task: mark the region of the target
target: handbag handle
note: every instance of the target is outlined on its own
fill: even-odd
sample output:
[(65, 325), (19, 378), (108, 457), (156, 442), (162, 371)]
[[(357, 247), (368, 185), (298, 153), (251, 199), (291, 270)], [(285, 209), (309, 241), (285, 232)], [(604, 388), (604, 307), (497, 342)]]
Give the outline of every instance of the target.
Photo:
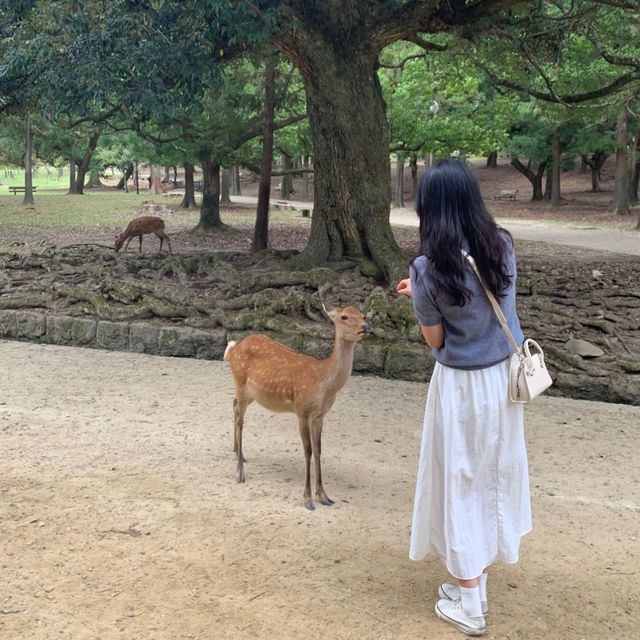
[(517, 343), (513, 335), (508, 326), (507, 320), (494, 295), (486, 286), (473, 257), (465, 250), (461, 249), (462, 253), (469, 263), (474, 272), (478, 278), (493, 309), (498, 319), (500, 324), (510, 343), (514, 353), (521, 353), (522, 349)]

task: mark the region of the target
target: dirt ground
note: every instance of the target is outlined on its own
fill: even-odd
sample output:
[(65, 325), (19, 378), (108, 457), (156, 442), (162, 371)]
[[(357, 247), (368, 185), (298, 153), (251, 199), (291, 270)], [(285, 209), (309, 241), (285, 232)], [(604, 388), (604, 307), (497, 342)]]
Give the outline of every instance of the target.
[[(247, 484), (237, 485), (231, 437), (233, 384), (226, 363), (0, 341), (0, 528), (3, 550), (0, 560), (0, 637), (7, 640), (96, 639), (186, 640), (243, 639), (408, 639), (464, 637), (434, 617), (436, 585), (448, 576), (437, 558), (417, 563), (408, 560), (408, 538), (425, 392), (424, 384), (352, 376), (326, 421), (323, 446), (324, 486), (337, 504), (310, 512), (302, 506), (303, 456), (294, 416), (250, 407), (245, 432)], [(527, 409), (527, 433), (535, 530), (523, 539), (519, 564), (496, 566), (489, 583), (488, 638), (568, 640), (637, 639), (640, 603), (640, 408), (545, 397)]]

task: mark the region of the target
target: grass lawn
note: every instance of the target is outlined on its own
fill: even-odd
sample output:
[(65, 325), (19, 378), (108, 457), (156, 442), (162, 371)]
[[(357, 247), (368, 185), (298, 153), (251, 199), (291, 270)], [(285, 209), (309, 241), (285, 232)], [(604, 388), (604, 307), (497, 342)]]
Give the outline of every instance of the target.
[[(83, 229), (104, 230), (122, 229), (134, 217), (140, 214), (139, 208), (142, 204), (151, 202), (164, 205), (172, 209), (171, 222), (174, 227), (193, 228), (199, 223), (199, 209), (178, 209), (181, 196), (153, 195), (146, 190), (137, 195), (134, 191), (129, 193), (109, 189), (107, 190), (86, 190), (85, 195), (69, 195), (64, 191), (38, 192), (34, 193), (35, 205), (29, 207), (22, 204), (23, 196), (0, 191), (0, 233), (5, 229), (33, 228), (59, 230), (79, 230)], [(252, 225), (255, 221), (255, 205), (234, 205), (230, 207), (221, 207), (221, 215), (224, 222), (231, 225), (243, 223)], [(289, 221), (306, 227), (309, 223), (308, 219), (302, 219), (298, 211), (273, 209), (270, 213), (270, 220), (275, 221)], [(201, 197), (197, 194), (197, 202)]]

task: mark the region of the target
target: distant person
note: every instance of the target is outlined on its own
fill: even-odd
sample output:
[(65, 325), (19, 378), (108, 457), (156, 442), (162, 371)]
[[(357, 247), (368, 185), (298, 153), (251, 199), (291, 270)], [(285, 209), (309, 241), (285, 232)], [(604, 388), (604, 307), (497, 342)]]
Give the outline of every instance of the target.
[(428, 391), (414, 505), (409, 557), (418, 561), (432, 552), (441, 557), (457, 583), (441, 583), (434, 611), (442, 619), (470, 636), (484, 635), (486, 628), (488, 568), (495, 562), (515, 563), (518, 559), (521, 537), (532, 529), (527, 457), (525, 448), (523, 406), (509, 401), (508, 384), (510, 346), (478, 278), (461, 252), (463, 248), (473, 257), (487, 286), (498, 299), (517, 342), (524, 341), (515, 305), (516, 264), (512, 238), (506, 230), (498, 227), (484, 205), (478, 183), (468, 167), (456, 159), (445, 159), (432, 166), (421, 181), (415, 203), (420, 223), (420, 254), (411, 264), (410, 277), (397, 284), (397, 292), (411, 297), (422, 333), (436, 360)]

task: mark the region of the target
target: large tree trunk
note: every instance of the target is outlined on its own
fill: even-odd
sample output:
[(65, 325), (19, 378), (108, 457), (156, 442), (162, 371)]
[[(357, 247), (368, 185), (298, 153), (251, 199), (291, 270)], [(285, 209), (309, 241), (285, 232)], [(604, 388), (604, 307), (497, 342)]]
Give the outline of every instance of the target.
[(120, 190), (124, 190), (128, 193), (128, 181), (133, 174), (134, 170), (134, 166), (132, 162), (127, 162), (124, 167), (123, 174), (118, 183), (116, 188)]
[(280, 197), (283, 200), (288, 200), (291, 198), (293, 181), (292, 173), (286, 173), (292, 170), (293, 166), (292, 157), (284, 151), (282, 153), (282, 168), (284, 173), (281, 178)]
[(69, 188), (68, 195), (78, 195), (77, 189), (76, 174), (76, 164), (75, 159), (71, 159), (69, 163)]
[(240, 177), (240, 173), (238, 165), (233, 165), (231, 168), (231, 180), (230, 191), (231, 195), (241, 195)]
[(268, 231), (271, 179), (273, 156), (274, 123), (275, 103), (275, 82), (276, 54), (274, 50), (267, 56), (265, 72), (265, 90), (263, 135), (260, 180), (258, 190), (258, 199), (252, 249), (253, 253), (268, 248)]
[(150, 181), (149, 185), (151, 193), (157, 195), (163, 193), (162, 187), (161, 176), (161, 171), (159, 167), (155, 165), (150, 165)]
[(609, 210), (611, 213), (622, 214), (628, 214), (630, 210), (628, 182), (628, 119), (627, 104), (626, 101), (619, 111), (617, 126), (617, 141), (616, 162), (615, 177), (614, 198)]
[(599, 151), (592, 153), (591, 158), (584, 156), (582, 159), (585, 165), (590, 168), (591, 174), (592, 192), (596, 192), (600, 191), (600, 172), (603, 165), (607, 158), (607, 155)]
[(197, 205), (195, 200), (194, 177), (194, 165), (190, 163), (184, 163), (185, 177), (185, 191), (184, 196), (180, 204), (180, 208), (195, 208)]
[(561, 207), (562, 203), (561, 198), (561, 154), (562, 154), (560, 141), (558, 127), (555, 127), (552, 136), (552, 169), (551, 192), (551, 206), (555, 208)]
[(486, 163), (486, 167), (491, 168), (497, 168), (498, 164), (497, 165), (498, 153), (497, 151), (493, 151), (488, 155)]
[(33, 147), (33, 136), (31, 119), (27, 117), (26, 126), (25, 153), (24, 157), (25, 183), (25, 192), (23, 200), (23, 205), (32, 205), (35, 203), (33, 193), (33, 181), (32, 165)]
[(533, 190), (531, 201), (540, 201), (544, 200), (544, 195), (542, 183), (543, 178), (547, 164), (546, 160), (540, 163), (536, 171), (531, 169), (531, 164), (530, 160), (526, 166), (515, 156), (511, 158), (511, 164), (531, 182)]
[(95, 151), (101, 132), (98, 128), (91, 135), (84, 155), (77, 165), (76, 184), (74, 194), (82, 195), (84, 192), (85, 181), (86, 175), (89, 170), (91, 160)]
[(229, 168), (223, 168), (221, 178), (221, 194), (220, 203), (223, 205), (228, 205), (232, 204), (230, 194), (231, 174)]
[(309, 121), (313, 136), (314, 176), (314, 211), (308, 244), (298, 259), (299, 267), (312, 266), (347, 258), (371, 257), (386, 276), (398, 277), (405, 269), (402, 254), (394, 238), (389, 221), (390, 183), (388, 122), (376, 70), (378, 52), (372, 43), (363, 43), (358, 47), (323, 39), (321, 32), (301, 29), (294, 32), (295, 46), (289, 46), (289, 42), (280, 43), (285, 54), (291, 58), (302, 74), (306, 90)]
[(203, 184), (202, 189), (202, 201), (200, 209), (200, 218), (197, 230), (207, 232), (225, 227), (220, 217), (220, 165), (213, 157), (206, 157), (202, 163)]
[(85, 183), (85, 188), (99, 188), (104, 186), (100, 179), (100, 175), (99, 171), (95, 170), (91, 170), (89, 174), (89, 178), (86, 184)]

